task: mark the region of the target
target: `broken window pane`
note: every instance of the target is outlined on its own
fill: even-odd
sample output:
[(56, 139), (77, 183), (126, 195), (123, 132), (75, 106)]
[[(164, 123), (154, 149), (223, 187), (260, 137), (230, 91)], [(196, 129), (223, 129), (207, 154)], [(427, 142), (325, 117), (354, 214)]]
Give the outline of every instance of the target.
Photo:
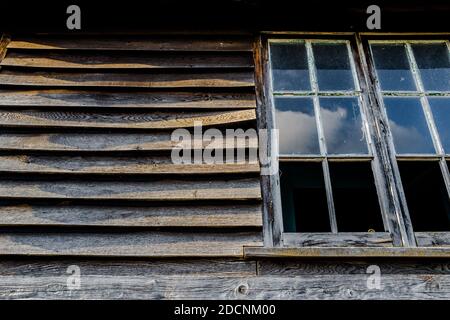
[(446, 154), (450, 154), (450, 99), (446, 98), (429, 98), (428, 101), (433, 114), (434, 120), (439, 134), (440, 140)]
[(322, 163), (312, 162), (292, 163), (291, 161), (290, 162), (280, 163), (280, 182), (284, 224), (284, 232), (331, 232), (327, 203), (322, 167)]
[(376, 44), (371, 45), (378, 77), (382, 90), (387, 91), (416, 91), (416, 87), (412, 75), (408, 58), (406, 53), (406, 49), (404, 45)]
[(352, 90), (354, 90), (354, 82), (352, 73), (346, 44), (336, 44), (321, 43), (312, 45), (317, 73), (318, 86), (320, 91)]
[(389, 119), (390, 126), (394, 141), (394, 143), (397, 154), (410, 154), (414, 153), (423, 154), (434, 154), (435, 152), (430, 134), (420, 100), (419, 98), (401, 97), (389, 97), (384, 99), (384, 101)]
[(401, 161), (399, 164), (400, 173), (409, 211), (413, 226), (415, 231), (450, 231), (450, 202), (441, 171), (438, 162), (424, 161), (419, 162)]
[(353, 97), (323, 97), (319, 99), (321, 110), (321, 117), (323, 125), (328, 154), (367, 154), (368, 152), (362, 122), (358, 99)]
[(384, 228), (381, 215), (376, 188), (370, 162), (329, 162), (331, 182), (337, 222), (339, 232), (365, 232), (370, 231), (383, 232)]
[(430, 91), (450, 91), (450, 63), (449, 52), (444, 42), (440, 44), (415, 44), (411, 46), (413, 50), (415, 59), (420, 72), (421, 79), (425, 90)]
[(276, 91), (310, 91), (311, 89), (308, 66), (306, 50), (304, 43), (273, 43), (270, 47), (271, 60), (273, 84), (273, 89)]
[(279, 129), (279, 150), (280, 154), (320, 154), (319, 144), (313, 100), (307, 97), (297, 98), (277, 97), (275, 100), (277, 129)]

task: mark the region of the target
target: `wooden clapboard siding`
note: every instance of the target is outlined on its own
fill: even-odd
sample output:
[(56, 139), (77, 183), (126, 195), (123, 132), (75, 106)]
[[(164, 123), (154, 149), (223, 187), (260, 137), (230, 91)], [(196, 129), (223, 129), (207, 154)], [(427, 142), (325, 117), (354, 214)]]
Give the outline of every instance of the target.
[(98, 256), (107, 257), (111, 256), (158, 257), (195, 257), (199, 256), (222, 257), (238, 257), (243, 255), (243, 245), (260, 244), (260, 235), (256, 232), (238, 232), (228, 233), (206, 232), (182, 232), (136, 231), (132, 232), (72, 233), (67, 232), (61, 233), (50, 232), (46, 233), (0, 233), (0, 251), (4, 255), (19, 255), (24, 254), (29, 255), (50, 256), (59, 255)]
[(187, 175), (202, 174), (243, 173), (258, 173), (260, 169), (257, 160), (231, 163), (174, 164), (169, 156), (136, 157), (104, 156), (53, 156), (31, 155), (0, 155), (0, 173), (13, 172), (29, 173), (62, 174), (99, 174), (103, 175), (126, 174), (155, 174), (172, 174), (176, 175), (181, 174)]
[(6, 48), (10, 49), (40, 49), (46, 50), (50, 49), (55, 50), (94, 50), (98, 51), (115, 50), (148, 51), (192, 51), (196, 52), (213, 51), (252, 51), (252, 39), (240, 37), (215, 39), (192, 36), (187, 35), (183, 37), (175, 37), (153, 38), (144, 37), (134, 38), (124, 37), (102, 38), (96, 37), (72, 39), (70, 36), (62, 37), (44, 37), (22, 38), (13, 38)]
[(198, 205), (160, 206), (127, 206), (73, 205), (65, 204), (45, 205), (25, 203), (26, 204), (10, 204), (0, 205), (0, 226), (66, 226), (139, 227), (209, 227), (220, 228), (261, 227), (262, 221), (261, 214), (261, 208), (259, 204), (226, 205)]
[(41, 181), (5, 180), (0, 180), (0, 199), (4, 198), (53, 199), (86, 199), (109, 200), (146, 200), (161, 201), (204, 200), (240, 200), (261, 199), (259, 180), (254, 178), (222, 180), (217, 179), (191, 181), (179, 180), (139, 181), (126, 181), (122, 180), (110, 181), (87, 180), (79, 181), (57, 181), (45, 180)]
[(28, 67), (37, 68), (47, 68), (114, 69), (154, 69), (159, 68), (163, 69), (172, 68), (212, 68), (220, 66), (222, 68), (249, 68), (253, 66), (253, 63), (251, 54), (246, 55), (238, 54), (220, 54), (207, 52), (206, 54), (194, 53), (187, 53), (172, 55), (168, 53), (151, 54), (153, 55), (143, 54), (138, 56), (134, 53), (123, 54), (105, 53), (101, 54), (83, 53), (46, 52), (38, 51), (33, 51), (25, 53), (9, 50), (8, 53), (0, 64), (0, 66)]
[[(21, 38), (2, 38), (3, 49), (0, 60), (0, 197), (0, 255), (136, 257), (235, 257), (242, 258), (244, 246), (260, 246), (262, 218), (259, 163), (255, 160), (241, 160), (223, 164), (220, 159), (211, 164), (204, 161), (189, 163), (175, 163), (170, 156), (175, 146), (182, 146), (200, 151), (204, 148), (215, 148), (216, 154), (237, 154), (237, 149), (258, 149), (258, 136), (224, 136), (229, 128), (256, 129), (256, 113), (252, 40), (242, 36), (222, 37), (184, 34), (161, 36), (55, 36), (44, 35)], [(218, 129), (225, 138), (201, 141), (201, 137), (179, 141), (171, 137), (175, 129), (198, 130), (199, 126)]]
[(114, 91), (110, 92), (100, 91), (76, 90), (55, 89), (45, 90), (16, 90), (0, 89), (0, 106), (15, 107), (27, 106), (40, 107), (77, 107), (114, 108), (123, 108), (156, 109), (160, 110), (169, 109), (242, 109), (255, 108), (255, 95), (252, 93), (235, 93), (231, 92), (227, 93), (213, 92), (181, 92), (177, 91), (169, 92), (126, 92)]
[[(85, 152), (104, 151), (108, 152), (123, 151), (170, 151), (180, 143), (171, 140), (171, 133), (160, 132), (140, 134), (132, 133), (125, 134), (121, 133), (91, 133), (87, 134), (79, 133), (67, 133), (0, 133), (0, 151), (68, 151), (72, 152), (76, 151)], [(235, 142), (233, 138), (225, 137), (222, 141), (207, 142), (203, 140), (193, 139), (187, 142), (188, 145), (194, 148), (199, 145), (205, 147), (207, 146), (227, 149), (231, 148), (240, 147), (257, 148), (258, 144), (257, 137), (251, 137), (247, 139), (244, 137), (239, 137)]]
[(62, 111), (12, 111), (0, 110), (0, 127), (71, 127), (94, 128), (109, 128), (174, 129), (180, 128), (193, 127), (196, 123), (200, 123), (204, 126), (229, 124), (234, 123), (255, 120), (256, 116), (255, 110), (248, 110), (219, 111), (187, 112), (164, 112), (154, 111), (150, 113), (113, 113)]
[(250, 71), (237, 71), (207, 72), (161, 72), (134, 73), (129, 71), (124, 73), (108, 73), (72, 71), (57, 72), (53, 71), (30, 71), (8, 70), (4, 66), (0, 75), (0, 85), (29, 86), (76, 87), (114, 87), (137, 88), (194, 88), (198, 87), (203, 88), (211, 87), (215, 88), (254, 87), (253, 73)]

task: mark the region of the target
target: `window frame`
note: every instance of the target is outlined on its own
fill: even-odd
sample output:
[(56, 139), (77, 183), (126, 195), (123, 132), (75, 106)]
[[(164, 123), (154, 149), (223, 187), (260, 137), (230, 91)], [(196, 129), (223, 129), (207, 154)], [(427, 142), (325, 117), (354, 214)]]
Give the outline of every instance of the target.
[[(354, 94), (358, 90), (361, 115), (366, 122), (366, 137), (369, 154), (362, 160), (370, 161), (377, 191), (385, 232), (305, 233), (286, 233), (283, 229), (283, 218), (281, 205), (280, 178), (278, 173), (271, 176), (262, 176), (264, 243), (266, 247), (290, 247), (319, 246), (323, 247), (358, 246), (373, 246), (414, 247), (424, 242), (415, 239), (426, 238), (429, 243), (432, 235), (421, 232), (414, 232), (409, 214), (397, 164), (397, 158), (385, 110), (369, 45), (369, 39), (380, 41), (395, 41), (397, 36), (366, 33), (348, 33), (262, 32), (255, 43), (256, 88), (258, 107), (258, 128), (275, 129), (275, 108), (273, 98), (269, 43), (296, 39), (297, 41), (314, 40), (336, 43), (340, 41), (348, 43), (350, 63), (355, 83)], [(277, 163), (279, 154), (272, 151), (278, 147), (277, 137), (270, 133), (266, 148), (268, 156), (275, 155)], [(442, 232), (438, 236), (439, 240), (450, 243), (450, 232)], [(357, 160), (358, 157), (337, 156), (335, 160)], [(438, 39), (432, 41), (448, 41), (448, 35), (438, 35)], [(324, 157), (307, 157), (314, 161), (329, 161)], [(406, 41), (409, 36), (398, 35), (400, 41)], [(428, 40), (428, 36), (420, 35), (418, 40)], [(448, 168), (445, 162), (449, 157), (444, 156), (444, 163), (448, 173)], [(450, 178), (445, 185), (450, 188)]]

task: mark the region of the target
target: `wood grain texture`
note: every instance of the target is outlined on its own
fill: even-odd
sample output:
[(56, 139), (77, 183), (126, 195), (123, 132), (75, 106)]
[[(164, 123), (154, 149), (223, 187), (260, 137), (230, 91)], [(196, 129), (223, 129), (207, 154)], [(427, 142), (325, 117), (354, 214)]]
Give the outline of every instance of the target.
[[(179, 144), (171, 139), (171, 133), (162, 133), (156, 132), (143, 134), (129, 133), (125, 134), (121, 133), (55, 133), (51, 134), (21, 133), (0, 133), (0, 150), (5, 151), (72, 151), (85, 152), (138, 151), (170, 151)], [(258, 141), (256, 137), (247, 138), (239, 137), (234, 144), (234, 139), (225, 138), (221, 141), (209, 143), (203, 139), (201, 140), (194, 139), (187, 142), (186, 147), (195, 146), (204, 146), (230, 148), (243, 147), (258, 148)]]
[(251, 71), (208, 72), (168, 73), (96, 73), (74, 72), (21, 72), (3, 69), (0, 75), (0, 85), (29, 86), (75, 87), (117, 87), (140, 88), (170, 88), (221, 87), (225, 88), (240, 87), (250, 87), (254, 86), (253, 75)]
[(178, 91), (170, 92), (131, 92), (113, 91), (107, 92), (103, 91), (71, 90), (58, 89), (50, 90), (14, 90), (0, 89), (0, 106), (6, 106), (11, 107), (18, 106), (49, 107), (85, 107), (108, 108), (123, 108), (156, 109), (160, 110), (169, 109), (242, 109), (255, 108), (255, 96), (251, 93), (221, 93), (199, 92), (182, 92)]
[(259, 181), (256, 177), (247, 179), (241, 179), (198, 181), (167, 180), (155, 181), (97, 181), (93, 180), (73, 181), (26, 181), (0, 180), (0, 198), (71, 199), (124, 200), (176, 201), (185, 200), (234, 200), (261, 199)]
[(9, 127), (54, 127), (101, 128), (146, 129), (170, 129), (194, 127), (199, 122), (202, 126), (221, 125), (256, 120), (255, 110), (249, 109), (248, 110), (196, 112), (163, 112), (155, 111), (151, 113), (111, 113), (89, 112), (49, 111), (10, 111), (0, 110), (0, 126)]
[(134, 232), (106, 233), (72, 233), (68, 232), (62, 233), (1, 233), (0, 238), (0, 255), (16, 255), (53, 256), (57, 255), (74, 256), (119, 257), (243, 257), (243, 245), (257, 245), (261, 243), (260, 234), (256, 232), (208, 233), (182, 232), (138, 231)]
[(104, 157), (82, 156), (40, 156), (26, 155), (0, 156), (0, 173), (11, 172), (57, 174), (97, 174), (102, 175), (125, 174), (182, 174), (186, 175), (205, 174), (238, 173), (259, 173), (259, 165), (257, 161), (249, 162), (244, 162), (208, 164), (209, 163), (197, 164), (193, 163), (183, 164), (176, 164), (171, 160), (170, 156), (136, 157), (114, 157), (110, 156)]
[(450, 292), (450, 275), (384, 275), (381, 290), (367, 288), (368, 275), (332, 275), (284, 277), (270, 276), (237, 277), (175, 276), (82, 276), (80, 289), (70, 290), (67, 285), (67, 275), (57, 276), (36, 277), (0, 276), (0, 298), (7, 299), (188, 299), (203, 300), (207, 299), (272, 300), (294, 300), (298, 299), (307, 300), (329, 299), (340, 300), (390, 299), (410, 300), (415, 299), (448, 299)]
[(363, 247), (367, 246), (374, 247), (392, 247), (392, 239), (389, 233), (379, 232), (375, 233), (341, 233), (337, 234), (323, 233), (283, 233), (283, 245), (286, 247), (339, 247), (343, 246), (358, 247)]
[(15, 205), (0, 205), (0, 226), (99, 226), (132, 227), (209, 227), (218, 228), (261, 227), (261, 205), (229, 204), (229, 205), (203, 206), (198, 205), (168, 206), (152, 206), (138, 207), (86, 205), (77, 205), (59, 204), (51, 206), (31, 204)]
[(231, 38), (213, 39), (198, 37), (167, 37), (162, 38), (152, 37), (141, 37), (137, 38), (125, 37), (102, 38), (98, 37), (86, 38), (81, 37), (71, 38), (66, 36), (64, 37), (49, 37), (17, 38), (13, 39), (8, 45), (7, 49), (42, 49), (63, 50), (67, 49), (76, 50), (116, 50), (161, 51), (252, 51), (252, 38), (239, 38), (241, 37)]
[(441, 246), (445, 246), (449, 247), (450, 245), (450, 233), (448, 232), (416, 232), (415, 234), (417, 243), (419, 247), (428, 247)]
[[(6, 55), (7, 49), (7, 47), (11, 40), (9, 36), (5, 34), (0, 34), (0, 64)], [(1, 71), (1, 67), (0, 65), (0, 69)]]
[(247, 54), (238, 54), (208, 53), (204, 54), (198, 53), (185, 53), (176, 55), (165, 53), (140, 54), (132, 53), (128, 53), (127, 55), (110, 53), (94, 54), (90, 52), (77, 53), (36, 51), (18, 52), (10, 50), (1, 63), (0, 66), (28, 67), (35, 68), (63, 68), (86, 69), (157, 69), (162, 68), (166, 69), (177, 68), (248, 68), (253, 66), (251, 55)]

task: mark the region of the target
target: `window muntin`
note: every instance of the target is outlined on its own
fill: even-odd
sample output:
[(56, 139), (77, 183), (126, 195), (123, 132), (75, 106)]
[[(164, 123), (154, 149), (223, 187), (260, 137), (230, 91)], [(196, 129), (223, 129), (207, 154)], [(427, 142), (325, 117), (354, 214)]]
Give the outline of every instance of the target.
[[(349, 41), (343, 40), (269, 40), (269, 47), (272, 70), (272, 91), (276, 126), (280, 132), (280, 180), (285, 232), (328, 232), (337, 233), (339, 229), (336, 219), (336, 208), (335, 203), (340, 205), (338, 214), (342, 219), (343, 230), (373, 231), (373, 226), (379, 231), (384, 231), (371, 164), (372, 159), (367, 122), (364, 115), (360, 89)], [(362, 166), (366, 183), (369, 187), (365, 189), (367, 197), (375, 201), (374, 207), (378, 223), (365, 223), (366, 218), (355, 213), (361, 209), (356, 203), (352, 212), (348, 208), (352, 186), (346, 185), (341, 174), (330, 175), (330, 166), (334, 167), (333, 172), (338, 173), (344, 164), (333, 164), (329, 163), (338, 160), (357, 167)], [(278, 71), (279, 47), (284, 45), (291, 45), (305, 53), (308, 64), (308, 72), (297, 73), (297, 76), (304, 76), (303, 80), (292, 80), (289, 75), (282, 80)], [(301, 87), (285, 83), (287, 80), (296, 83), (308, 83)], [(326, 199), (327, 206), (310, 200)], [(354, 217), (359, 223), (348, 223), (348, 216)], [(281, 91), (275, 81), (281, 81), (283, 85)], [(295, 55), (304, 60), (304, 53)], [(289, 71), (294, 67), (285, 66)], [(297, 88), (292, 91), (285, 88)]]
[[(384, 106), (389, 122), (407, 206), (415, 231), (450, 231), (450, 225), (445, 217), (450, 217), (450, 179), (448, 167), (449, 133), (450, 106), (448, 104), (450, 96), (450, 55), (448, 41), (369, 41), (371, 51), (379, 83)], [(395, 56), (390, 61), (387, 52), (395, 52)], [(420, 175), (431, 175), (434, 179), (426, 179)], [(411, 168), (416, 168), (417, 172), (412, 172)], [(428, 219), (435, 220), (429, 223)]]

